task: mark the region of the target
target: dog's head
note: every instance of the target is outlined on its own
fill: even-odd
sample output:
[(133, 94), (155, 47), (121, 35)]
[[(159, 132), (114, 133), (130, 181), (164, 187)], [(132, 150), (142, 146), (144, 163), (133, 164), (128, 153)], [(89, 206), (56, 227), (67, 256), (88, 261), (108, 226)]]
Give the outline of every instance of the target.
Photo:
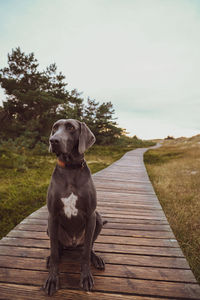
[(54, 153), (58, 156), (61, 154), (71, 155), (72, 151), (78, 150), (79, 154), (83, 154), (87, 149), (93, 145), (95, 141), (95, 137), (91, 131), (85, 123), (74, 119), (62, 119), (55, 122), (52, 128), (51, 134), (49, 140), (49, 151)]

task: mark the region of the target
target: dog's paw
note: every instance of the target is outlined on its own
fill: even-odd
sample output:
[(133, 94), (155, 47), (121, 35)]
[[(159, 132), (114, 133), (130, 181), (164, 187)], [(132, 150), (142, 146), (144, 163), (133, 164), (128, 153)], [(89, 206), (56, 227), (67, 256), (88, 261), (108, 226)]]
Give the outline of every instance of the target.
[(48, 277), (43, 287), (43, 289), (47, 295), (52, 296), (59, 288), (59, 279), (58, 275), (50, 273), (49, 273)]
[(93, 277), (90, 271), (85, 272), (83, 270), (81, 273), (80, 284), (81, 288), (82, 288), (87, 291), (93, 290), (92, 289), (94, 285), (94, 282)]
[(96, 255), (96, 253), (92, 251), (91, 256), (91, 262), (94, 266), (96, 268), (100, 270), (104, 270), (105, 268), (105, 264), (103, 260), (100, 256)]

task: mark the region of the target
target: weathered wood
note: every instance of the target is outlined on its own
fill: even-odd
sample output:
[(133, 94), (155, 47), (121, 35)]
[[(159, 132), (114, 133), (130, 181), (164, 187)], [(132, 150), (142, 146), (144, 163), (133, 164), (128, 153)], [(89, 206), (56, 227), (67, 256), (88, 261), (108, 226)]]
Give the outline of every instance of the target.
[[(100, 235), (96, 241), (96, 243), (110, 243), (117, 244), (132, 245), (147, 246), (168, 247), (180, 247), (175, 239), (166, 239), (144, 238), (136, 238), (132, 237), (116, 236), (112, 236)], [(32, 232), (17, 230), (13, 230), (8, 234), (6, 238), (3, 238), (1, 243), (4, 244), (11, 243), (15, 244), (16, 243), (19, 245), (24, 245), (24, 243), (31, 246), (38, 245), (40, 245), (40, 241), (41, 241), (41, 245), (46, 245), (46, 248), (49, 244), (49, 239), (45, 232)]]
[[(163, 231), (167, 232), (169, 231), (171, 232), (170, 226), (169, 225), (151, 224), (137, 224), (115, 223), (109, 222), (103, 226), (105, 227), (103, 228), (110, 228), (116, 229), (116, 228), (120, 229), (135, 230), (156, 231), (162, 232)], [(16, 230), (41, 231), (46, 231), (47, 225), (47, 221), (43, 222), (37, 219), (28, 219), (28, 217), (24, 223), (24, 221), (19, 224), (15, 227)], [(37, 220), (39, 223), (34, 222)]]
[[(186, 283), (172, 282), (167, 282), (159, 281), (159, 282), (151, 280), (145, 280), (125, 278), (98, 276), (94, 275), (95, 284), (94, 291), (110, 292), (117, 293), (122, 293), (125, 291), (126, 294), (138, 294), (146, 296), (154, 296), (156, 292), (158, 296), (176, 297), (180, 298), (185, 298), (185, 294), (187, 293), (187, 299), (198, 299), (200, 291), (200, 287), (196, 284), (190, 283), (184, 284)], [(33, 281), (35, 285), (41, 286), (47, 276), (47, 272), (37, 271), (33, 272), (28, 270), (11, 269), (5, 268), (1, 268), (0, 281), (10, 283), (14, 283), (31, 285)], [(76, 289), (79, 284), (79, 274), (74, 274), (72, 273), (67, 276), (61, 272), (60, 277), (60, 284), (61, 288), (69, 288)]]
[[(126, 230), (120, 227), (121, 228), (109, 228), (106, 226), (102, 229), (101, 234), (102, 235), (107, 235), (133, 237), (146, 237), (172, 239), (175, 237), (171, 231), (161, 231), (157, 230), (152, 231), (148, 230), (147, 231), (143, 230), (133, 230), (135, 229), (130, 230), (128, 229)], [(20, 224), (15, 227), (15, 230), (30, 231), (39, 232), (43, 232), (46, 236), (46, 230), (47, 226), (45, 225), (28, 225)], [(31, 234), (29, 233), (28, 233), (29, 235)]]
[(113, 211), (113, 207), (107, 207), (99, 206), (98, 209), (99, 212), (103, 214), (106, 209), (107, 214), (108, 213), (113, 214), (120, 214), (124, 216), (125, 214), (125, 217), (130, 216), (136, 216), (134, 215), (141, 216), (146, 216), (153, 217), (157, 216), (161, 218), (165, 218), (165, 216), (162, 210), (150, 210), (142, 209), (144, 210), (132, 209), (120, 209), (122, 208), (115, 209), (114, 213)]
[(141, 205), (142, 203), (142, 201), (146, 201), (146, 203), (155, 203), (159, 205), (159, 203), (156, 197), (156, 195), (151, 195), (135, 193), (132, 191), (129, 193), (125, 193), (118, 191), (117, 192), (113, 190), (109, 191), (105, 190), (101, 190), (97, 189), (97, 195), (98, 197), (102, 197), (101, 200), (110, 198), (115, 199), (120, 199), (125, 202), (126, 199), (126, 201), (131, 200), (133, 204), (135, 202), (132, 200), (136, 200), (141, 201)]
[[(141, 216), (145, 215), (152, 216), (157, 216), (166, 217), (161, 209), (149, 209), (143, 208), (139, 209), (138, 207), (133, 209), (132, 209), (129, 207), (125, 207), (123, 208), (117, 205), (119, 207), (113, 206), (111, 207), (110, 208), (108, 204), (105, 209), (105, 206), (103, 205), (98, 205), (97, 208), (97, 210), (103, 214), (105, 210), (106, 209), (106, 211), (113, 214), (113, 213), (119, 213), (125, 215), (137, 215)], [(45, 213), (49, 214), (48, 213), (46, 209), (46, 207), (44, 210), (40, 210), (40, 214)], [(114, 209), (112, 208), (114, 207)], [(114, 210), (114, 212), (112, 211)]]
[[(115, 255), (112, 253), (105, 252), (101, 252), (101, 256), (105, 259), (105, 261), (110, 263), (111, 264), (117, 264), (132, 265), (139, 266), (156, 267), (160, 267), (182, 269), (189, 269), (189, 266), (185, 258), (181, 257), (167, 257), (157, 256), (143, 255), (133, 254), (115, 253)], [(19, 256), (27, 255), (25, 254), (29, 251), (23, 251), (25, 252), (20, 251), (21, 249), (20, 248), (18, 252), (17, 250), (15, 253), (17, 257), (17, 252)], [(75, 257), (77, 261), (79, 257)], [(5, 257), (4, 255), (3, 259), (4, 261)]]
[[(61, 289), (50, 299), (64, 300), (68, 299), (75, 300), (98, 300), (96, 299), (105, 300), (151, 300), (170, 299), (168, 298), (157, 298), (138, 296), (133, 295), (129, 296), (124, 294), (118, 294), (98, 292), (84, 292), (76, 289), (76, 290), (65, 289)], [(5, 283), (0, 283), (0, 299), (8, 300), (12, 299), (19, 300), (30, 300), (34, 299), (49, 300), (49, 296), (44, 295), (41, 291), (41, 287), (30, 285), (9, 284)], [(14, 294), (14, 299), (13, 297)]]
[[(101, 243), (95, 243), (95, 250), (97, 251), (115, 253), (121, 253), (145, 255), (163, 256), (176, 257), (184, 257), (182, 252), (179, 248), (159, 247), (144, 246), (130, 245), (117, 244)], [(20, 256), (22, 252), (23, 253), (23, 257), (27, 256), (34, 257), (39, 257), (34, 255), (38, 254), (41, 248), (46, 250), (42, 251), (40, 252), (43, 253), (45, 252), (47, 257), (49, 249), (48, 247), (38, 248), (40, 247), (34, 247), (34, 249), (25, 245), (20, 247), (20, 246), (1, 244), (0, 247), (0, 253), (1, 255), (5, 255)], [(40, 257), (45, 257), (43, 256), (38, 256)]]
[(104, 186), (99, 185), (98, 187), (97, 185), (98, 190), (102, 190), (110, 192), (114, 191), (123, 192), (125, 194), (127, 193), (128, 194), (133, 191), (135, 194), (139, 194), (154, 195), (154, 192), (150, 190), (146, 189), (138, 188), (140, 187), (136, 188), (136, 187), (132, 190), (127, 189), (123, 189), (119, 187), (115, 186), (117, 187), (110, 187)]
[[(166, 268), (162, 267), (160, 268), (141, 266), (136, 266), (121, 264), (112, 264), (108, 263), (105, 271), (101, 271), (96, 269), (92, 266), (92, 273), (96, 275), (107, 276), (123, 277), (127, 278), (159, 280), (166, 281), (185, 282), (196, 283), (195, 279), (190, 270), (177, 269), (175, 274), (174, 269), (170, 268)], [(20, 269), (35, 270), (47, 272), (45, 259), (26, 257), (19, 257), (16, 261), (15, 269)], [(60, 264), (60, 272), (69, 273), (80, 273), (80, 263), (76, 256), (76, 260), (68, 259), (63, 258)], [(13, 261), (12, 257), (6, 256), (4, 257), (0, 256), (0, 268), (13, 268)], [(41, 256), (41, 254), (45, 255), (46, 255), (46, 251), (44, 249), (40, 254), (38, 250), (37, 254)]]
[[(95, 281), (94, 292), (87, 293), (79, 289), (80, 267), (80, 249), (74, 250), (64, 250), (60, 265), (60, 280), (61, 288), (52, 299), (98, 299), (102, 300), (117, 299), (149, 300), (158, 299), (200, 299), (200, 289), (176, 240), (167, 221), (150, 182), (143, 161), (143, 154), (147, 149), (139, 149), (129, 152), (118, 161), (93, 176), (97, 188), (98, 210), (102, 215), (103, 219), (108, 221), (95, 243), (95, 251), (102, 256), (106, 263), (106, 271), (101, 271), (91, 268)], [(46, 205), (32, 214), (15, 227), (9, 234), (0, 241), (0, 299), (49, 299), (41, 289), (47, 275), (46, 258), (49, 254), (49, 239), (46, 233), (48, 212)]]
[(107, 228), (103, 228), (101, 232), (101, 235), (121, 236), (130, 237), (136, 237), (153, 238), (168, 239), (172, 239), (174, 238), (174, 234), (171, 232), (167, 232), (151, 231), (133, 230), (128, 230), (118, 229), (120, 228), (115, 229), (111, 228), (112, 229)]
[[(150, 214), (143, 212), (140, 214), (134, 211), (129, 214), (129, 215), (113, 211), (114, 212), (106, 212), (99, 210), (101, 213), (103, 217), (112, 217), (130, 219), (142, 219), (159, 220), (165, 220), (165, 218), (164, 214), (160, 214), (156, 215)], [(37, 211), (30, 215), (30, 217), (37, 218), (39, 218), (44, 219), (48, 217), (48, 213), (44, 211)]]
[(134, 204), (123, 203), (125, 202), (119, 203), (121, 202), (116, 203), (113, 201), (112, 203), (107, 201), (103, 203), (102, 203), (103, 201), (98, 204), (97, 209), (100, 208), (115, 208), (116, 211), (121, 210), (132, 210), (136, 211), (137, 210), (141, 211), (144, 210), (148, 210), (152, 211), (153, 210), (155, 211), (162, 210), (162, 208), (157, 206), (158, 207), (151, 205), (144, 205), (146, 204), (141, 205), (141, 203), (136, 203), (133, 205)]
[[(108, 223), (123, 224), (135, 224), (152, 225), (168, 225), (169, 227), (167, 220), (154, 220), (138, 219), (129, 219), (110, 217), (106, 217), (106, 221), (107, 219)], [(47, 224), (47, 220), (46, 219), (36, 218), (29, 216), (20, 223), (23, 223), (30, 222), (31, 225), (34, 221), (35, 223), (36, 224)], [(105, 219), (104, 217), (103, 219)]]

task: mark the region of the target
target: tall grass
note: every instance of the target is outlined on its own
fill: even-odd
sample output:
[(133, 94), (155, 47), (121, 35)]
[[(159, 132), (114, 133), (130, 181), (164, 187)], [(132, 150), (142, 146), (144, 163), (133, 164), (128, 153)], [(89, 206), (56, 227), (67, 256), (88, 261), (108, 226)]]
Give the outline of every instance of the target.
[(154, 150), (149, 150), (145, 155), (144, 159), (149, 175), (161, 204), (176, 237), (184, 253), (197, 280), (200, 284), (200, 138), (195, 137), (191, 139), (181, 139), (165, 142), (162, 147)]

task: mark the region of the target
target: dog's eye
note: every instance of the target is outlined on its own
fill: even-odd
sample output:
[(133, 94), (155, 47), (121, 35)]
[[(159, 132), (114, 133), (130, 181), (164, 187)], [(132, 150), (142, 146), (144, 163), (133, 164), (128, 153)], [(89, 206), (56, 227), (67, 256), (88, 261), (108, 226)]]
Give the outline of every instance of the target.
[(52, 132), (54, 134), (58, 128), (58, 126), (56, 124), (54, 127), (53, 125)]
[(67, 123), (66, 128), (67, 130), (72, 131), (74, 130), (74, 127), (72, 125), (68, 124)]

